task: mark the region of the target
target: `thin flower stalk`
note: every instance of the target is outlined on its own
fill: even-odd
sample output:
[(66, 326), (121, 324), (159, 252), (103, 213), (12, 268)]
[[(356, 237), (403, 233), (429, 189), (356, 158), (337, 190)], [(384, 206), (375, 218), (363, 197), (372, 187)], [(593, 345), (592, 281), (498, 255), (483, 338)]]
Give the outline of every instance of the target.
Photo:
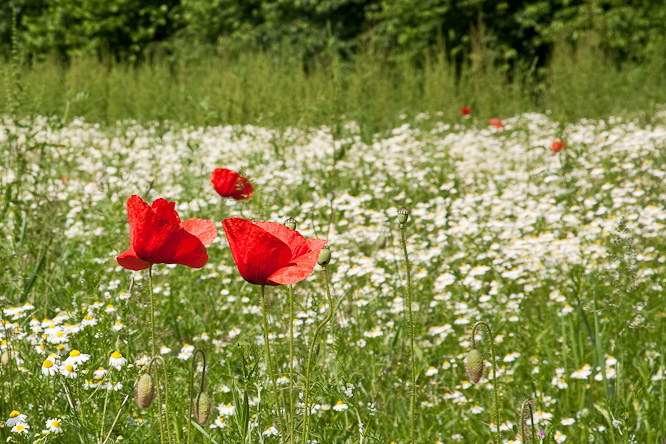
[(302, 439), (302, 444), (307, 444), (308, 436), (308, 429), (309, 413), (310, 409), (309, 402), (311, 376), (312, 358), (314, 354), (314, 349), (320, 334), (323, 329), (331, 319), (333, 315), (333, 302), (330, 291), (328, 281), (328, 276), (326, 266), (322, 264), (322, 275), (324, 282), (329, 306), (329, 310), (324, 320), (320, 323), (315, 331), (312, 341), (310, 345), (306, 370), (305, 394), (304, 401), (303, 426)]

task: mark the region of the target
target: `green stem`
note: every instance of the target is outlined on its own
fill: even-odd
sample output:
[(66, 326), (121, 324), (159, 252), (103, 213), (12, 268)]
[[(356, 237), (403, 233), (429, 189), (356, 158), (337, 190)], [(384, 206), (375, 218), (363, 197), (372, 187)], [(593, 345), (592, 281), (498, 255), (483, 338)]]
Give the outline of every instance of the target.
[[(157, 359), (156, 351), (155, 328), (155, 309), (153, 287), (152, 262), (149, 266), (149, 286), (150, 306), (151, 304), (150, 313), (151, 337), (151, 354), (152, 356), (150, 365), (152, 368), (153, 362)], [(159, 385), (159, 379), (157, 371), (155, 371), (155, 378), (157, 386), (158, 419), (160, 430), (160, 440), (161, 444), (164, 444), (164, 431), (165, 427), (164, 422), (167, 418), (162, 416), (162, 406), (161, 393)], [(164, 367), (164, 361), (161, 357), (162, 364)]]
[(316, 330), (310, 345), (306, 370), (305, 397), (303, 423), (302, 444), (307, 444), (308, 433), (309, 407), (310, 381), (312, 358), (317, 339), (321, 331), (331, 319), (333, 314), (333, 302), (328, 283), (328, 277), (326, 267), (323, 265), (322, 270), (329, 307), (329, 311), (325, 319), (319, 325)]
[(155, 311), (153, 291), (153, 287), (152, 266), (153, 266), (152, 262), (149, 266), (149, 287), (151, 310), (150, 309), (151, 321), (151, 335), (152, 355), (153, 359), (156, 355), (155, 327)]
[[(265, 285), (261, 285), (261, 305), (264, 328), (265, 350), (267, 367), (274, 390), (274, 394), (278, 412), (278, 420), (281, 433), (283, 429), (282, 421), (280, 420), (282, 412), (281, 411), (279, 400), (276, 369), (273, 362), (269, 339), (269, 335), (268, 316), (265, 301)], [(284, 433), (281, 435), (284, 436)]]
[(206, 359), (205, 354), (202, 349), (198, 349), (194, 352), (190, 369), (190, 382), (189, 386), (190, 396), (190, 412), (188, 416), (187, 437), (187, 443), (189, 444), (191, 439), (191, 429), (192, 417), (194, 402), (194, 393), (192, 389), (194, 382), (195, 368), (197, 355), (200, 354), (202, 359), (203, 366), (201, 378), (199, 386), (199, 395), (203, 392), (205, 383), (206, 365)]
[(150, 362), (148, 370), (149, 374), (155, 363), (160, 362), (165, 386), (165, 405), (164, 416), (162, 413), (162, 407), (158, 369), (153, 370), (155, 375), (156, 387), (158, 403), (158, 412), (160, 428), (160, 435), (161, 443), (163, 444), (165, 434), (168, 443), (172, 443), (172, 438), (170, 429), (168, 425), (169, 417), (169, 400), (168, 396), (169, 392), (169, 380), (165, 360), (160, 356), (154, 356)]
[[(520, 416), (521, 426), (521, 438), (522, 442), (534, 442), (536, 440), (535, 423), (534, 425), (533, 411), (531, 399), (526, 399), (521, 406), (521, 412)], [(525, 422), (525, 409), (526, 405), (529, 410), (529, 416), (531, 427), (531, 433), (529, 441), (526, 439)]]
[(400, 226), (402, 246), (406, 264), (407, 284), (407, 300), (409, 320), (410, 354), (411, 380), (410, 413), (410, 440), (411, 444), (415, 444), (415, 431), (416, 409), (416, 362), (414, 341), (415, 335), (413, 319), (412, 297), (411, 290), (411, 279), (410, 266), (406, 243), (405, 225), (401, 224)]
[(501, 444), (500, 426), (499, 405), (498, 388), (496, 376), (497, 371), (496, 358), (496, 354), (493, 334), (490, 326), (485, 321), (479, 321), (474, 326), (472, 330), (472, 347), (476, 349), (475, 334), (477, 327), (484, 326), (487, 330), (493, 361), (493, 385), (495, 401), (496, 425), (497, 429), (496, 433), (497, 437), (497, 444)]
[(295, 420), (294, 409), (294, 383), (293, 370), (294, 348), (294, 334), (293, 330), (294, 320), (294, 308), (293, 285), (288, 285), (289, 295), (289, 308), (290, 336), (290, 361), (289, 365), (290, 391), (290, 442), (294, 444), (294, 424)]

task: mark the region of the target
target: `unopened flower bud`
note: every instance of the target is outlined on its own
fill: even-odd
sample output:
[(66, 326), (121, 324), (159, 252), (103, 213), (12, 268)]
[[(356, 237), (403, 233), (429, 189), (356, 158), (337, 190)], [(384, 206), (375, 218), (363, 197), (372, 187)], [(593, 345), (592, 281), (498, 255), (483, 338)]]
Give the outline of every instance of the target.
[(145, 373), (138, 379), (135, 385), (135, 400), (140, 408), (145, 409), (149, 408), (153, 401), (155, 397), (155, 385), (151, 374)]
[(10, 361), (10, 355), (9, 351), (5, 351), (2, 355), (0, 359), (1, 364), (4, 366), (8, 365)]
[(479, 382), (483, 375), (484, 371), (484, 365), (483, 358), (480, 352), (476, 349), (472, 349), (467, 355), (467, 359), (465, 365), (466, 372), (470, 379), (475, 384)]
[(319, 253), (319, 257), (317, 262), (320, 266), (324, 267), (328, 265), (330, 263), (331, 259), (331, 252), (329, 247), (325, 246)]
[(406, 207), (402, 206), (398, 211), (398, 222), (402, 225), (403, 225), (408, 221), (409, 217), (409, 211)]
[(195, 406), (194, 413), (195, 418), (200, 425), (204, 425), (209, 419), (211, 415), (212, 409), (212, 399), (206, 393), (201, 392), (195, 402)]
[(296, 228), (296, 221), (294, 218), (290, 217), (286, 219), (283, 225), (292, 230), (295, 230)]

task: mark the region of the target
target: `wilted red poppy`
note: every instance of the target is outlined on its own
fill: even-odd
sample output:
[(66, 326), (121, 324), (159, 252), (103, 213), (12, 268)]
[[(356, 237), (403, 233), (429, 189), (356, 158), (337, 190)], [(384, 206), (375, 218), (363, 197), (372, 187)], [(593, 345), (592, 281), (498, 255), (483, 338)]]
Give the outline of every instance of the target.
[(202, 219), (189, 219), (181, 223), (180, 219), (175, 209), (175, 202), (168, 202), (164, 199), (157, 199), (150, 206), (137, 195), (133, 195), (127, 201), (127, 210), (130, 227), (130, 248), (117, 257), (117, 261), (122, 267), (133, 270), (142, 270), (155, 263), (180, 264), (193, 268), (199, 268), (204, 266), (208, 259), (206, 246), (211, 244), (217, 235), (217, 229), (213, 221)]
[(219, 168), (214, 170), (211, 176), (211, 181), (215, 190), (223, 197), (231, 197), (236, 200), (242, 200), (251, 198), (253, 195), (253, 188), (249, 180), (233, 170)]
[(231, 218), (223, 220), (223, 226), (234, 259), (241, 275), (245, 280), (253, 284), (274, 286), (281, 285), (292, 285), (306, 278), (312, 273), (320, 252), (326, 244), (327, 240), (311, 239), (305, 239), (299, 232), (274, 222), (253, 222), (238, 218)]
[(551, 151), (554, 153), (556, 153), (563, 149), (565, 145), (565, 143), (561, 141), (555, 141), (551, 146)]
[(493, 118), (489, 120), (489, 125), (494, 127), (497, 128), (503, 128), (504, 126), (499, 118)]
[(464, 107), (462, 108), (461, 109), (461, 113), (464, 115), (469, 115), (471, 111), (470, 107)]

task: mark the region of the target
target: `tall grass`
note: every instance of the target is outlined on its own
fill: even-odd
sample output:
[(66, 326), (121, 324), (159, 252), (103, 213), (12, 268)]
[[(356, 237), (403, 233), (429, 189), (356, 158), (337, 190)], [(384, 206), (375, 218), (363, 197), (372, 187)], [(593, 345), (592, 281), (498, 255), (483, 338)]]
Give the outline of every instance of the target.
[[(554, 117), (565, 121), (586, 117), (603, 117), (612, 114), (651, 114), (656, 104), (666, 102), (666, 57), (666, 44), (656, 45), (655, 56), (642, 63), (610, 61), (592, 38), (574, 47), (562, 44), (556, 47), (546, 67), (536, 75), (534, 69), (513, 71), (510, 76), (480, 56), (476, 62), (456, 70), (443, 55), (434, 55), (417, 66), (409, 61), (388, 63), (384, 58), (370, 54), (359, 55), (351, 62), (334, 59), (304, 67), (292, 58), (259, 53), (229, 55), (209, 53), (173, 63), (163, 57), (153, 57), (151, 61), (136, 65), (100, 61), (92, 57), (74, 58), (68, 65), (52, 60), (41, 61), (20, 67), (20, 83), (27, 93), (19, 109), (20, 114), (46, 114), (82, 116), (91, 121), (108, 124), (127, 119), (143, 121), (166, 119), (202, 125), (255, 123), (271, 126), (317, 126), (330, 123), (340, 116), (356, 120), (367, 133), (390, 128), (423, 112), (439, 114), (441, 120), (459, 120), (461, 106), (471, 106), (473, 115), (483, 120), (530, 111), (552, 111)], [(0, 98), (10, 98), (9, 82), (0, 82)], [(1, 100), (0, 112), (9, 112), (8, 100)]]

